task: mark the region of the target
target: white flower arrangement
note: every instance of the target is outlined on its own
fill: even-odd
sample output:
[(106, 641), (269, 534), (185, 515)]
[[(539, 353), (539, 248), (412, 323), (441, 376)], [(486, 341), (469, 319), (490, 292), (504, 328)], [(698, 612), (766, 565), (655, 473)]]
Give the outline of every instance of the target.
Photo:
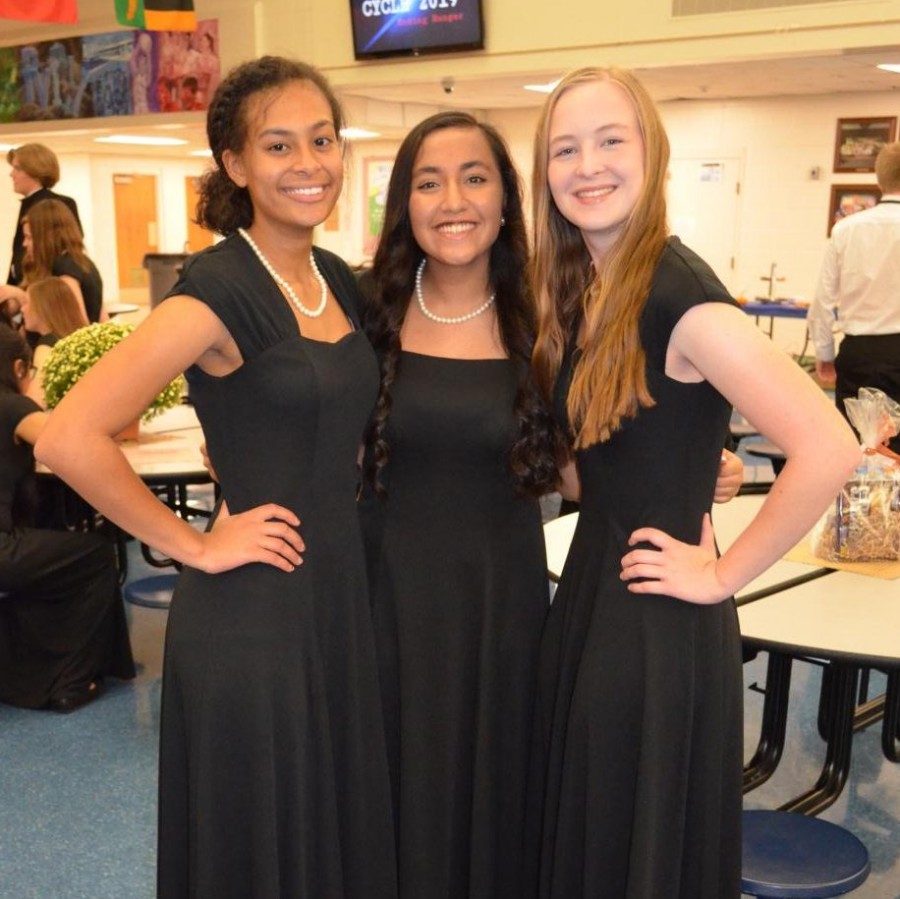
[[(134, 330), (134, 325), (111, 322), (103, 322), (86, 326), (59, 340), (52, 348), (42, 369), (43, 390), (47, 409), (53, 409), (77, 381), (105, 354)], [(184, 375), (180, 375), (159, 393), (142, 416), (142, 420), (147, 422), (167, 409), (179, 405), (185, 386)]]

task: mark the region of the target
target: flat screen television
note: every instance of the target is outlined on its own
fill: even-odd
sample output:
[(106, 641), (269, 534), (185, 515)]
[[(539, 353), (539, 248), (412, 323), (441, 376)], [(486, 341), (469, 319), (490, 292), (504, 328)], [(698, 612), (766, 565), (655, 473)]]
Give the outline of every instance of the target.
[(482, 0), (350, 0), (355, 58), (359, 60), (387, 57), (479, 49), (484, 47)]

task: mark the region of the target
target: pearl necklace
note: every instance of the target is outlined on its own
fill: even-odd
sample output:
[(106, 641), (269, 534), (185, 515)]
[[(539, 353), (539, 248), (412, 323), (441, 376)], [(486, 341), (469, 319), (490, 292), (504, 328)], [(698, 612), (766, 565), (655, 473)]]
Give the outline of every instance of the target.
[(325, 309), (327, 300), (328, 292), (326, 281), (318, 269), (312, 251), (309, 258), (312, 272), (321, 289), (321, 297), (319, 305), (314, 309), (310, 309), (304, 306), (297, 294), (289, 283), (277, 273), (247, 231), (242, 228), (237, 228), (238, 232), (248, 244), (261, 263), (273, 279), (285, 292), (293, 305), (299, 312), (308, 317), (315, 318), (321, 316)]
[(458, 324), (474, 318), (486, 311), (495, 302), (495, 294), (491, 293), (488, 299), (478, 308), (461, 316), (451, 317), (445, 317), (434, 314), (426, 307), (422, 289), (422, 279), (427, 260), (423, 258), (417, 270), (415, 278), (415, 291), (418, 305), (424, 315), (434, 322), (442, 324)]

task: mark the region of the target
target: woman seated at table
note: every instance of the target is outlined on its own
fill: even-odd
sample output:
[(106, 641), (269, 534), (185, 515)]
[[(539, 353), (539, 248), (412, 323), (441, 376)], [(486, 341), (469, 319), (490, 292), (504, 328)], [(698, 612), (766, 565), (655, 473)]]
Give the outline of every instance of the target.
[(37, 281), (52, 276), (60, 277), (71, 289), (89, 322), (97, 322), (107, 318), (103, 309), (103, 284), (98, 269), (86, 253), (81, 233), (73, 213), (59, 200), (45, 200), (31, 208), (23, 221), (24, 245), (26, 253), (23, 263), (24, 280), (20, 288), (5, 284), (0, 290), (0, 300), (24, 302), (24, 288)]
[(70, 712), (98, 697), (101, 677), (133, 678), (135, 673), (112, 544), (98, 534), (29, 528), (28, 501), (34, 466), (32, 447), (48, 417), (26, 393), (31, 379), (31, 352), (22, 334), (0, 324), (0, 701), (21, 707)]
[(27, 289), (21, 303), (21, 313), (26, 331), (38, 335), (33, 352), (33, 376), (27, 394), (41, 406), (45, 406), (43, 387), (43, 367), (52, 347), (62, 338), (89, 324), (81, 306), (71, 289), (61, 277), (50, 277), (32, 283)]

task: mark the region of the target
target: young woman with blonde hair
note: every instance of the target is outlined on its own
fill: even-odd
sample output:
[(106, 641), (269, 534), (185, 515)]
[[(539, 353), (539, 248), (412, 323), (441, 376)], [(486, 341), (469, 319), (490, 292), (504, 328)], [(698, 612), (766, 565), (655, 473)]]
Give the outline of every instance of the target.
[(59, 277), (50, 277), (33, 282), (25, 292), (21, 302), (21, 311), (25, 330), (38, 335), (34, 348), (33, 365), (35, 371), (27, 394), (40, 405), (45, 405), (42, 383), (42, 369), (53, 346), (62, 338), (87, 325), (88, 321), (80, 304), (69, 286)]
[[(540, 711), (548, 783), (534, 804), (543, 804), (540, 891), (542, 899), (592, 897), (736, 899), (740, 893), (742, 725), (740, 636), (732, 595), (802, 538), (858, 462), (858, 448), (848, 428), (810, 378), (753, 326), (706, 263), (667, 231), (665, 193), (669, 146), (659, 113), (643, 86), (628, 71), (582, 68), (564, 78), (546, 101), (536, 139), (534, 175), (535, 277), (540, 326), (533, 359), (538, 382), (570, 434), (582, 488), (579, 522), (542, 641)], [(727, 552), (718, 559), (708, 514), (732, 405), (785, 450), (787, 462), (758, 515)]]

